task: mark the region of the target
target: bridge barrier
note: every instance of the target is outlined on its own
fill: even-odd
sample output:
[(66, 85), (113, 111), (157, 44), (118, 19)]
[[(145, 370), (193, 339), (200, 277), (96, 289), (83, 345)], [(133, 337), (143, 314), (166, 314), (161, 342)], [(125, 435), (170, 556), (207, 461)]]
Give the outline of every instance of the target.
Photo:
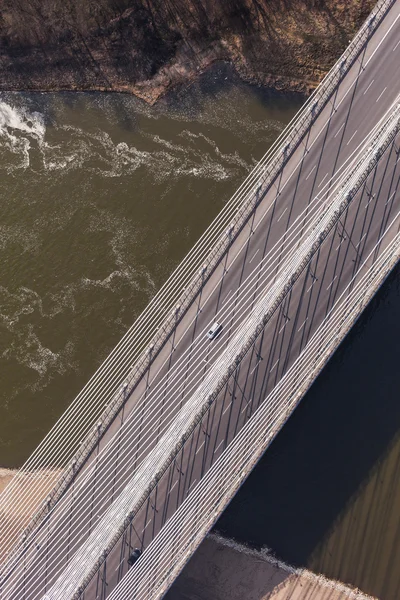
[[(67, 591), (73, 587), (73, 576), (84, 577), (76, 586), (80, 588), (73, 596), (73, 600), (77, 600), (94, 575), (105, 561), (112, 548), (115, 546), (134, 517), (147, 501), (149, 496), (165, 473), (177, 457), (186, 442), (210, 408), (229, 379), (257, 339), (259, 335), (308, 265), (368, 177), (376, 167), (381, 157), (400, 131), (400, 102), (390, 112), (389, 117), (371, 139), (368, 153), (360, 158), (351, 173), (345, 177), (341, 189), (328, 209), (316, 221), (312, 232), (296, 254), (295, 265), (290, 261), (280, 278), (254, 308), (251, 316), (238, 332), (224, 353), (218, 360), (203, 383), (184, 406), (157, 446), (144, 460), (133, 477), (107, 512), (107, 522), (101, 521), (73, 558), (68, 566), (49, 592), (49, 598), (67, 597)], [(86, 562), (86, 575), (82, 576), (84, 556), (100, 556), (92, 567)], [(139, 497), (141, 484), (146, 479), (151, 481)]]
[[(356, 60), (365, 44), (376, 30), (396, 0), (380, 0), (349, 46), (312, 95), (304, 108), (281, 137), (279, 144), (275, 146), (272, 158), (268, 163), (263, 159), (238, 190), (249, 188), (235, 216), (222, 224), (219, 233), (215, 234), (214, 249), (207, 255), (201, 254), (191, 272), (186, 277), (184, 293), (179, 298), (177, 307), (173, 310), (176, 300), (169, 301), (164, 308), (163, 315), (168, 314), (158, 330), (150, 329), (146, 341), (148, 349), (137, 358), (134, 368), (127, 367), (114, 386), (111, 399), (106, 410), (101, 413), (101, 430), (105, 431), (112, 422), (152, 362), (171, 335), (179, 321), (192, 304), (205, 282), (216, 268), (234, 240), (239, 234), (277, 177), (282, 168), (298, 146), (306, 133), (328, 102), (337, 86), (343, 79)], [(86, 438), (77, 451), (66, 459), (71, 462), (33, 518), (23, 532), (15, 551), (39, 525), (69, 486), (92, 452), (98, 441), (99, 429), (95, 423), (100, 419), (97, 414)], [(21, 477), (29, 470), (25, 465), (21, 470)], [(253, 172), (257, 172), (257, 187), (254, 182)], [(200, 268), (200, 272), (194, 278), (192, 273)], [(228, 230), (221, 236), (221, 230), (228, 226)], [(162, 306), (163, 300), (162, 295), (157, 300)], [(16, 485), (17, 475), (11, 487)], [(7, 499), (7, 489), (3, 497)], [(15, 553), (10, 553), (11, 560)], [(132, 364), (133, 357), (128, 361)], [(83, 438), (80, 431), (79, 439)]]

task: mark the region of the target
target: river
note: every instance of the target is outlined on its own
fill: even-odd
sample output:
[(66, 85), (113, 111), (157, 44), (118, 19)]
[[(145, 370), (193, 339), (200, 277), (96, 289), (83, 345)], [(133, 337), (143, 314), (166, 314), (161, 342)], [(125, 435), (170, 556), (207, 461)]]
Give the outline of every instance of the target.
[[(20, 466), (149, 300), (301, 105), (301, 96), (283, 96), (240, 83), (226, 66), (215, 68), (188, 89), (176, 92), (153, 108), (127, 95), (79, 94), (3, 94), (0, 98), (0, 253), (0, 467)], [(400, 331), (400, 270), (395, 272), (309, 393), (216, 526), (226, 534), (256, 546), (269, 546), (285, 561), (306, 566), (357, 586), (386, 600), (399, 598), (398, 535), (400, 440), (400, 407), (397, 381)]]
[(181, 90), (153, 108), (129, 95), (83, 94), (2, 94), (0, 101), (0, 255), (0, 467), (20, 466), (162, 284), (301, 105), (301, 96), (283, 97), (240, 84), (225, 65), (210, 72), (187, 91)]

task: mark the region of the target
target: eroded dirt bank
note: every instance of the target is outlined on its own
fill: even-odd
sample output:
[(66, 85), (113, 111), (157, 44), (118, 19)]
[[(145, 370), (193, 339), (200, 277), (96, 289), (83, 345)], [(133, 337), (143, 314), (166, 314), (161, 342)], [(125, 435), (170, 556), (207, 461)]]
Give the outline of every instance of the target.
[(216, 535), (210, 535), (204, 541), (167, 594), (166, 600), (243, 600), (330, 600), (372, 600), (372, 598), (355, 589), (351, 589), (343, 584), (312, 573), (302, 569), (296, 569), (277, 560), (270, 553), (252, 550)]
[(130, 92), (152, 103), (173, 86), (187, 84), (216, 61), (230, 61), (244, 80), (281, 89), (308, 92), (313, 89), (341, 53), (374, 4), (373, 0), (87, 0), (4, 0), (0, 9), (0, 90), (104, 90)]
[[(174, 584), (166, 596), (166, 600), (240, 600), (309, 600), (312, 596), (313, 600), (375, 600), (356, 589), (352, 589), (339, 582), (333, 581), (304, 569), (296, 569), (276, 559), (270, 552), (253, 550), (212, 533), (203, 542)], [(28, 504), (22, 514), (11, 507), (5, 516), (5, 523), (22, 520), (25, 526), (34, 508)], [(12, 479), (16, 471), (0, 468), (0, 494)], [(6, 558), (8, 549), (12, 540), (0, 537), (0, 564)], [(38, 478), (38, 491), (40, 497), (40, 487), (44, 478), (58, 476), (58, 471), (48, 471)]]

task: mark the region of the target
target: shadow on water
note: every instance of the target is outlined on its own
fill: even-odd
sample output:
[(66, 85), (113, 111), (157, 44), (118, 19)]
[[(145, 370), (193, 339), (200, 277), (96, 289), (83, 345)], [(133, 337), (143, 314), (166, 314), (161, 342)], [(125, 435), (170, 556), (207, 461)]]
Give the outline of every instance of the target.
[(400, 574), (398, 566), (400, 539), (399, 513), (400, 507), (400, 439), (399, 365), (400, 347), (400, 265), (398, 265), (360, 320), (305, 397), (297, 410), (277, 437), (240, 491), (217, 523), (216, 529), (226, 535), (258, 547), (267, 546), (283, 559), (294, 564), (308, 566), (327, 575), (352, 584), (384, 600), (399, 598)]

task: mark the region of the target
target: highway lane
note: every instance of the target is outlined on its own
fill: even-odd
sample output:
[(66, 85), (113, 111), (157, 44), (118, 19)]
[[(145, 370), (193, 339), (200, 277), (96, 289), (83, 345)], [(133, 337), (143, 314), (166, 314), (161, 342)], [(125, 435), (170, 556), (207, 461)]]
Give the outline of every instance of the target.
[[(324, 184), (330, 169), (335, 170), (347, 157), (382, 114), (384, 107), (388, 107), (397, 93), (395, 83), (398, 79), (399, 60), (394, 49), (400, 35), (398, 27), (389, 28), (399, 12), (399, 3), (396, 3), (392, 18), (383, 22), (388, 32), (386, 37), (375, 35), (331, 101), (320, 116), (309, 134), (285, 167), (274, 189), (268, 193), (252, 218), (253, 235), (249, 236), (250, 227), (246, 227), (230, 250), (228, 256), (204, 287), (199, 303), (195, 302), (190, 310), (178, 327), (172, 342), (176, 350), (170, 355), (168, 344), (151, 366), (150, 374), (141, 383), (127, 404), (122, 418), (126, 419), (133, 407), (140, 407), (145, 404), (144, 398), (140, 399), (140, 393), (145, 393), (148, 400), (152, 389), (172, 369), (184, 352), (190, 350), (191, 340), (213, 320), (213, 316), (228, 294), (233, 297), (241, 282), (245, 280), (251, 270), (257, 269), (267, 251), (280, 239), (299, 212), (307, 206), (316, 190)], [(224, 347), (222, 337), (216, 344), (210, 344), (209, 364)], [(102, 449), (112, 433), (116, 432), (122, 419), (118, 419), (104, 438), (100, 440), (98, 451)], [(94, 486), (91, 491), (94, 510), (100, 508), (101, 491)], [(269, 379), (276, 380), (281, 372), (280, 364), (270, 363)], [(328, 295), (330, 306), (337, 295), (337, 284), (333, 281)], [(311, 325), (307, 321), (302, 330), (301, 338), (308, 339)], [(130, 475), (128, 468), (116, 486), (115, 495), (122, 487), (122, 481)], [(190, 381), (191, 388), (187, 386), (186, 392), (179, 391), (183, 398), (197, 385), (196, 381)], [(283, 332), (290, 331), (290, 322), (278, 325)], [(233, 316), (232, 333), (242, 320)], [(187, 361), (188, 379), (190, 379), (191, 362)], [(368, 120), (364, 116), (363, 107), (368, 106)], [(175, 410), (164, 425), (164, 430), (176, 412)], [(116, 466), (116, 478), (124, 468)], [(382, 39), (382, 43), (377, 54), (372, 54)], [(315, 283), (310, 290), (311, 297), (317, 287)], [(222, 268), (228, 269), (228, 273), (221, 277)], [(221, 451), (227, 441), (223, 441), (217, 451)], [(285, 245), (281, 244), (282, 257), (285, 252)], [(366, 238), (359, 243), (363, 248)], [(261, 370), (257, 365), (254, 374)], [(151, 526), (147, 525), (146, 530), (151, 531)], [(376, 95), (371, 103), (371, 95)], [(108, 503), (101, 510), (107, 509)], [(265, 280), (264, 287), (269, 283)]]

